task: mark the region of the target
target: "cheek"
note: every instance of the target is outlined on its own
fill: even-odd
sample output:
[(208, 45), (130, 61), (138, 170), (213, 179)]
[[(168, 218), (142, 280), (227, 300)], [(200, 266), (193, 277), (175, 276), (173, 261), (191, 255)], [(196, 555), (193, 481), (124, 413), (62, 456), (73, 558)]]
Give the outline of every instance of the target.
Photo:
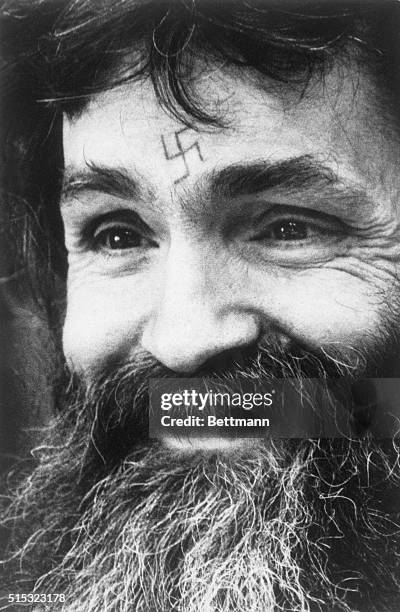
[(378, 293), (368, 282), (350, 274), (333, 270), (321, 269), (292, 273), (275, 281), (274, 294), (274, 308), (281, 326), (290, 336), (295, 337), (311, 347), (317, 347), (331, 343), (340, 346), (346, 346), (368, 341), (378, 330), (384, 315), (383, 310), (382, 293)]
[(63, 333), (64, 354), (70, 367), (76, 371), (89, 372), (105, 365), (108, 360), (124, 360), (138, 344), (142, 329), (147, 317), (152, 298), (149, 285), (139, 279), (128, 276), (124, 278), (107, 279), (102, 278), (69, 282), (67, 300), (68, 304)]

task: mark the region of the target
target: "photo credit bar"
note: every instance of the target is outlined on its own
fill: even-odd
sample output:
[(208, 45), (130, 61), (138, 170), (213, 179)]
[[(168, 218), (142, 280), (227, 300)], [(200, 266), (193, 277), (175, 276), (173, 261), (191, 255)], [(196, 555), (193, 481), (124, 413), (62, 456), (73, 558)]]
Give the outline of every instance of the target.
[[(322, 438), (359, 438), (367, 435), (379, 438), (398, 436), (400, 417), (400, 410), (393, 398), (398, 396), (400, 389), (400, 379), (375, 379), (351, 380), (347, 378), (329, 379), (278, 379), (270, 381), (235, 381), (223, 382), (217, 379), (182, 378), (150, 379), (149, 428), (149, 438), (181, 437), (190, 438)], [(397, 390), (397, 394), (393, 394), (393, 385)]]

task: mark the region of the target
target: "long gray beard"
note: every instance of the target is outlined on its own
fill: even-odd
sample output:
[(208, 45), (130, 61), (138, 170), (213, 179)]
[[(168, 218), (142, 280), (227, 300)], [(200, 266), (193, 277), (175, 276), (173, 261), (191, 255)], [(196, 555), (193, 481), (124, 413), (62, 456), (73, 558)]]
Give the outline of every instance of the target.
[(131, 367), (98, 386), (100, 396), (82, 399), (78, 393), (48, 435), (49, 443), (38, 450), (39, 466), (15, 489), (11, 503), (3, 514), (3, 523), (11, 532), (4, 581), (11, 592), (65, 593), (66, 602), (49, 609), (67, 612), (111, 612), (152, 611), (212, 612), (327, 611), (396, 612), (400, 606), (399, 453), (392, 441), (352, 440), (292, 440), (264, 441), (227, 455), (196, 452), (181, 454), (149, 441), (129, 439), (133, 419), (139, 429), (138, 418), (144, 407), (144, 382), (151, 374), (147, 367), (135, 376), (136, 402), (132, 409)]
[(276, 460), (283, 450), (260, 448), (239, 459), (192, 456), (191, 465), (162, 450), (153, 450), (142, 459), (131, 458), (114, 474), (96, 486), (86, 503), (87, 509), (80, 519), (73, 538), (73, 546), (60, 565), (36, 587), (47, 592), (68, 592), (68, 611), (129, 610), (187, 610), (192, 612), (227, 611), (307, 610), (313, 596), (300, 561), (309, 558), (307, 570), (312, 572), (314, 580), (326, 582), (322, 549), (308, 541), (307, 533), (317, 520), (305, 497), (305, 467), (307, 460), (300, 451), (288, 467)]
[[(18, 589), (25, 591), (37, 579), (35, 590), (40, 593), (66, 593), (66, 603), (55, 607), (69, 612), (128, 611), (132, 610), (209, 612), (238, 611), (248, 612), (326, 610), (396, 611), (400, 600), (398, 555), (398, 466), (389, 464), (382, 451), (347, 442), (342, 449), (333, 443), (315, 445), (311, 442), (294, 445), (284, 441), (270, 446), (264, 445), (226, 457), (194, 454), (184, 458), (164, 449), (155, 447), (134, 453), (116, 470), (97, 483), (84, 496), (73, 478), (79, 478), (78, 472), (65, 469), (60, 476), (60, 462), (48, 457), (19, 494), (19, 514), (30, 529), (15, 557), (14, 578), (23, 569)], [(368, 469), (373, 472), (380, 466), (383, 490), (394, 492), (397, 511), (390, 514), (371, 486), (364, 490)], [(334, 465), (342, 469), (325, 480)]]

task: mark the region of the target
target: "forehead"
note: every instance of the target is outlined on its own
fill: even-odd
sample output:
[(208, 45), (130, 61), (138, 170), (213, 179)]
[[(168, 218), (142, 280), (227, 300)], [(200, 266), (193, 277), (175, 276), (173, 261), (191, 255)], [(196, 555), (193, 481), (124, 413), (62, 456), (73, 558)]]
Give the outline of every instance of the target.
[(197, 131), (188, 128), (160, 107), (152, 86), (148, 81), (131, 83), (96, 96), (78, 118), (64, 120), (64, 150), (66, 165), (78, 169), (86, 166), (88, 161), (107, 166), (119, 166), (134, 172), (158, 190), (176, 185), (185, 174), (186, 186), (219, 165), (263, 159), (274, 161), (310, 154), (328, 164), (346, 178), (357, 181), (361, 173), (371, 173), (378, 156), (382, 159), (382, 145), (378, 120), (376, 116), (373, 89), (368, 77), (350, 65), (346, 68), (334, 68), (323, 81), (314, 80), (305, 92), (290, 86), (266, 82), (261, 85), (253, 78), (244, 78), (222, 70), (200, 77), (196, 85), (198, 98), (208, 111), (217, 112), (225, 122), (225, 128), (215, 129), (205, 126)]

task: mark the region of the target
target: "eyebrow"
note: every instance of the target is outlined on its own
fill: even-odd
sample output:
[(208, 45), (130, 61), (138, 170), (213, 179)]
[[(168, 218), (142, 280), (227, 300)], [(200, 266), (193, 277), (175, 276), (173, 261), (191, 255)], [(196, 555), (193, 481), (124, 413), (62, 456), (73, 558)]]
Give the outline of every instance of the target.
[[(277, 189), (288, 195), (304, 196), (319, 202), (346, 208), (357, 212), (361, 205), (372, 210), (376, 205), (359, 185), (346, 183), (329, 167), (323, 164), (310, 155), (305, 155), (275, 162), (263, 160), (232, 164), (222, 169), (216, 169), (198, 181), (196, 190), (199, 194), (206, 183), (208, 193), (213, 200), (230, 199), (253, 195), (270, 190)], [(83, 192), (94, 191), (129, 200), (141, 200), (146, 199), (151, 202), (155, 200), (155, 192), (139, 173), (132, 174), (123, 167), (110, 167), (87, 160), (85, 169), (78, 169), (66, 166), (61, 194), (61, 204), (64, 205)], [(189, 209), (193, 202), (185, 202)]]
[(334, 194), (352, 198), (358, 201), (367, 198), (366, 192), (355, 184), (347, 184), (330, 168), (320, 163), (311, 155), (302, 156), (272, 163), (264, 160), (243, 164), (234, 164), (212, 173), (209, 182), (210, 195), (217, 198), (231, 199), (249, 195), (254, 195), (261, 192), (278, 188), (288, 193), (298, 193), (302, 191), (308, 194), (314, 192), (316, 196)]
[(73, 167), (66, 167), (64, 177), (61, 194), (61, 202), (64, 203), (70, 199), (75, 197), (84, 192), (91, 191), (104, 193), (113, 196), (125, 199), (139, 200), (146, 196), (153, 197), (150, 188), (143, 189), (143, 180), (139, 175), (136, 179), (130, 172), (121, 167), (110, 167), (87, 161), (84, 169), (77, 170)]

